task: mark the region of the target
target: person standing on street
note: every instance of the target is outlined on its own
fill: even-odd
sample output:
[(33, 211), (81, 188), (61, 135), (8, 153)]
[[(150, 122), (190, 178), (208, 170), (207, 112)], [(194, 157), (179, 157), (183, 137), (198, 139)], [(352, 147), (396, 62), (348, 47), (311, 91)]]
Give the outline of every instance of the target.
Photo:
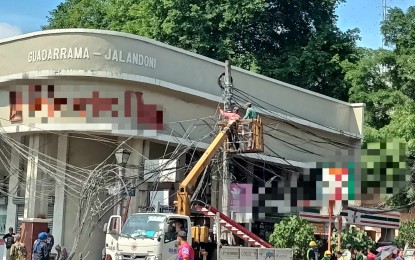
[(317, 244), (313, 241), (312, 240), (309, 244), (309, 248), (307, 252), (307, 260), (318, 260), (318, 257), (315, 251), (317, 247)]
[(352, 248), (351, 244), (347, 244), (346, 247), (347, 250), (343, 253), (343, 260), (351, 260), (352, 258)]
[(50, 254), (54, 244), (54, 238), (52, 234), (51, 235), (50, 230), (48, 227), (47, 231), (47, 235), (48, 235), (46, 242), (46, 243), (48, 247), (47, 250), (48, 248), (48, 253)]
[(330, 260), (331, 258), (332, 253), (328, 250), (324, 252), (324, 258), (323, 256), (322, 260)]
[(194, 251), (193, 249), (187, 241), (187, 235), (185, 231), (179, 231), (177, 235), (177, 241), (179, 245), (177, 260), (194, 260)]
[(361, 251), (360, 247), (356, 247), (355, 250), (355, 252), (354, 252), (356, 256), (356, 260), (363, 260), (363, 255)]
[(25, 244), (21, 242), (21, 238), (19, 234), (17, 234), (14, 236), (15, 242), (11, 247), (10, 252), (10, 260), (26, 260), (27, 251), (26, 250)]
[(42, 232), (38, 235), (38, 239), (35, 241), (33, 249), (33, 255), (32, 260), (49, 260), (49, 256), (48, 247), (46, 241), (48, 237), (48, 235), (46, 232)]
[(11, 247), (14, 243), (14, 236), (13, 229), (11, 226), (9, 229), (9, 233), (3, 236), (3, 240), (5, 241), (6, 247), (6, 260), (9, 260), (10, 258), (10, 251)]
[(368, 247), (367, 254), (367, 259), (370, 260), (375, 260), (376, 255), (371, 251), (374, 250), (370, 247), (369, 249)]
[(367, 249), (363, 249), (361, 252), (362, 256), (363, 256), (363, 260), (368, 260), (368, 255), (367, 257), (368, 253), (367, 255)]
[(403, 248), (399, 249), (397, 257), (396, 256), (395, 260), (404, 260), (403, 255), (403, 249), (401, 249)]

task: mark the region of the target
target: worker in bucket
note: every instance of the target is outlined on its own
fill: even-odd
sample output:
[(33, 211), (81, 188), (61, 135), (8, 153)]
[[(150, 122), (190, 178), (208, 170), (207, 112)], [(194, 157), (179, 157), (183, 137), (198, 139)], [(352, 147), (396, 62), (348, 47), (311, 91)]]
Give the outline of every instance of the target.
[(224, 112), (221, 108), (220, 110), (220, 114), (228, 120), (240, 120), (241, 118), (239, 114), (238, 113), (239, 111), (239, 107), (235, 106), (234, 108), (233, 106), (232, 112)]
[[(239, 142), (237, 125), (235, 123), (230, 129), (228, 133), (228, 141), (230, 145), (229, 149), (237, 150), (239, 149), (239, 145), (238, 140)], [(227, 112), (224, 112), (221, 108), (220, 110), (220, 114), (228, 120), (240, 120), (241, 118), (239, 114), (238, 115), (239, 109), (240, 108), (235, 106), (232, 111), (231, 113)]]
[(252, 107), (252, 104), (249, 102), (245, 104), (246, 113), (244, 117), (242, 118), (245, 119), (256, 119), (257, 117), (257, 115), (255, 111)]
[[(252, 104), (249, 102), (245, 104), (246, 113), (243, 119), (250, 119), (252, 120), (257, 118), (257, 114), (256, 113), (252, 107)], [(249, 134), (248, 141), (248, 149), (253, 149), (253, 134)], [(251, 121), (248, 125), (248, 130), (249, 132), (253, 132), (253, 124)]]

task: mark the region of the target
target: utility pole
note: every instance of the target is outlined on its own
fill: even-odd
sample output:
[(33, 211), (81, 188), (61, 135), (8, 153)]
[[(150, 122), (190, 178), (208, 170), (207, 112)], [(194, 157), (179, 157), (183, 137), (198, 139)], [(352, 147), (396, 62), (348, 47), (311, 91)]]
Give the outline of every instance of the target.
[[(229, 206), (229, 195), (230, 183), (229, 164), (227, 151), (224, 150), (223, 155), (223, 167), (222, 190), (222, 213), (227, 216), (230, 217)], [(231, 66), (228, 60), (225, 63), (225, 75), (224, 82), (225, 84), (223, 92), (224, 111), (227, 112), (231, 109), (232, 101), (232, 94), (233, 86), (231, 76)]]
[(118, 182), (118, 186), (119, 190), (117, 194), (117, 201), (119, 201), (119, 203), (117, 205), (117, 215), (122, 216), (122, 204), (123, 202), (121, 200), (122, 196), (121, 193), (124, 189), (122, 188), (124, 188), (122, 184), (122, 180), (124, 177), (123, 167), (120, 165), (117, 166), (118, 170), (119, 178)]

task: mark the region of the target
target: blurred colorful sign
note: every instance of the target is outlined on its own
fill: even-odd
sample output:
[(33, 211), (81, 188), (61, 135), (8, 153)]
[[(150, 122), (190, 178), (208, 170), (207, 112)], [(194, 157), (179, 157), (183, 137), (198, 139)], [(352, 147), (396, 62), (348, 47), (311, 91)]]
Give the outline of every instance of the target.
[(236, 213), (252, 213), (252, 184), (243, 184), (234, 183), (230, 184), (230, 211), (232, 211)]

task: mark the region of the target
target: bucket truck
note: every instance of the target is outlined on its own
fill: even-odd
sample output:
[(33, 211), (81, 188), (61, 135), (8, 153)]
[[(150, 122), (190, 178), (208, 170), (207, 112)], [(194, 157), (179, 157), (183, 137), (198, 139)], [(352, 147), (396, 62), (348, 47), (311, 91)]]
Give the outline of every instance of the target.
[[(253, 153), (263, 151), (263, 136), (262, 123), (260, 119), (233, 121), (222, 123), (222, 129), (180, 185), (175, 204), (178, 214), (166, 213), (139, 213), (133, 214), (122, 224), (121, 216), (111, 216), (109, 222), (103, 226), (106, 233), (106, 260), (128, 260), (132, 259), (153, 260), (172, 260), (177, 258), (176, 236), (177, 232), (175, 225), (179, 222), (187, 234), (187, 240), (195, 250), (195, 259), (236, 259), (293, 260), (293, 249), (276, 249), (266, 242), (211, 206), (195, 206), (196, 210), (208, 217), (215, 220), (218, 228), (216, 241), (220, 238), (220, 225), (247, 242), (251, 247), (220, 246), (220, 242), (209, 242), (209, 228), (205, 226), (193, 225), (190, 218), (191, 212), (191, 202), (189, 198), (196, 185), (198, 178), (220, 148), (224, 146), (225, 152)], [(238, 134), (241, 150), (237, 151), (229, 149), (228, 134)]]

